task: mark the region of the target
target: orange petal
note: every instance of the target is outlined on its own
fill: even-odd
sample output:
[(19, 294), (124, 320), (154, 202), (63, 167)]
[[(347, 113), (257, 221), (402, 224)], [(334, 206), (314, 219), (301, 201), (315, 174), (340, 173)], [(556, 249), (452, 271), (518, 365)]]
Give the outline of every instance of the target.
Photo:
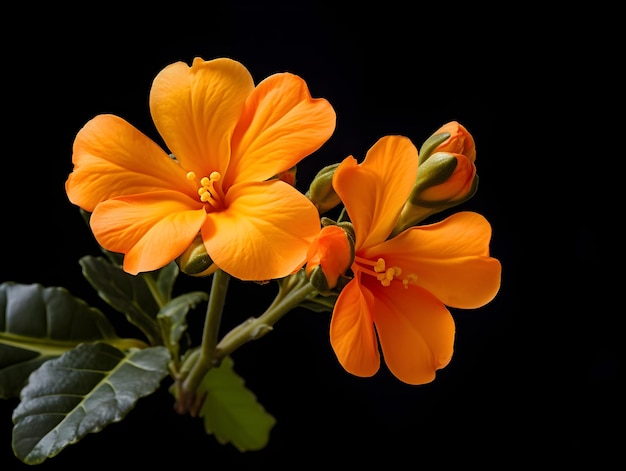
[(254, 90), (254, 82), (248, 70), (240, 63), (230, 59), (222, 58), (209, 61), (195, 58), (191, 67), (182, 62), (176, 62), (163, 69), (154, 80), (150, 95), (150, 108), (155, 125), (168, 147), (180, 162), (183, 168), (194, 171), (201, 177), (218, 170), (223, 176), (229, 163), (231, 135), (240, 115), (245, 98)]
[(472, 164), (476, 161), (476, 151), (474, 139), (473, 137), (465, 127), (456, 121), (452, 121), (440, 127), (434, 134), (449, 133), (450, 137), (434, 149), (432, 153), (442, 151), (446, 152), (464, 154)]
[(384, 241), (390, 233), (406, 200), (415, 182), (418, 162), (417, 150), (408, 138), (400, 136), (385, 136), (375, 143), (368, 152), (364, 161), (359, 166), (353, 157), (347, 157), (337, 169), (333, 178), (333, 186), (340, 197), (354, 226), (356, 237), (356, 250)]
[(305, 82), (298, 76), (287, 73), (271, 75), (259, 84), (246, 102), (241, 118), (234, 135), (231, 162), (231, 172), (226, 179), (226, 186), (245, 181), (262, 181), (289, 169), (316, 150), (329, 139), (335, 128), (335, 111), (326, 99), (312, 99)]
[(124, 253), (124, 270), (132, 274), (150, 271), (163, 267), (181, 254), (190, 244), (198, 233), (206, 216), (205, 212), (201, 204), (180, 193), (169, 191), (164, 191), (131, 196), (125, 196), (108, 200), (98, 205), (91, 216), (90, 223), (95, 237), (101, 246), (113, 252)]
[(226, 210), (209, 213), (202, 232), (208, 254), (220, 268), (234, 277), (244, 280), (267, 280), (283, 277), (301, 268), (306, 259), (307, 249), (318, 233), (320, 226), (318, 212), (312, 203), (302, 194), (282, 180), (272, 180), (264, 182), (243, 183), (232, 187), (226, 195)]
[(336, 225), (330, 225), (322, 228), (318, 235), (310, 246), (307, 252), (307, 257), (306, 274), (310, 276), (312, 270), (320, 265), (329, 289), (335, 288), (339, 277), (345, 274), (352, 262), (353, 256), (350, 241), (347, 234), (344, 229)]
[(411, 274), (416, 275), (416, 284), (429, 291), (447, 306), (468, 309), (480, 307), (491, 301), (499, 290), (501, 279), (501, 265), (498, 260), (489, 256), (489, 243), (491, 235), (491, 226), (481, 214), (470, 212), (458, 212), (440, 222), (429, 225), (412, 227), (396, 237), (368, 250), (365, 255), (370, 259), (384, 258), (387, 266), (398, 266), (402, 269), (401, 278)]
[(385, 288), (371, 276), (364, 280), (364, 285), (370, 289), (374, 297), (374, 320), (378, 334), (385, 362), (391, 372), (399, 379), (408, 384), (424, 384), (434, 380), (436, 371), (446, 366), (452, 358), (455, 334), (455, 325), (452, 316), (443, 304), (428, 292), (418, 286), (410, 286), (405, 289), (401, 283), (393, 283)]
[(102, 201), (113, 197), (169, 189), (186, 192), (192, 196), (196, 190), (185, 178), (185, 172), (155, 143), (123, 119), (113, 115), (99, 115), (88, 122), (78, 133), (74, 141), (72, 160), (74, 167), (65, 184), (67, 194), (71, 202), (90, 212)]
[(369, 377), (375, 374), (380, 366), (380, 355), (372, 315), (375, 301), (373, 295), (360, 284), (359, 278), (356, 277), (348, 283), (340, 293), (333, 310), (330, 327), (330, 342), (339, 362), (349, 373), (362, 377)]

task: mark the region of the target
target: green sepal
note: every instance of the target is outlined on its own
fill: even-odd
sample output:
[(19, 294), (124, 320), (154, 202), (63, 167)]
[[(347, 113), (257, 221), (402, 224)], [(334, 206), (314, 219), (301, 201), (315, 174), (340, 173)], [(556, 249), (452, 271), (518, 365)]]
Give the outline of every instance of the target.
[(419, 156), (418, 165), (420, 165), (428, 159), (433, 152), (437, 147), (448, 139), (452, 135), (448, 132), (443, 132), (445, 133), (434, 134), (429, 137), (421, 146), (419, 152)]

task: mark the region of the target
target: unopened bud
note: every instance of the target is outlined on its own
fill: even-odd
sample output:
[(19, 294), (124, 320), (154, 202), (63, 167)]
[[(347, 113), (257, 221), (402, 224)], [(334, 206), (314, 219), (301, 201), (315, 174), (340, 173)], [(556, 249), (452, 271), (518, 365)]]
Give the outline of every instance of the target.
[(416, 182), (410, 195), (402, 210), (396, 225), (391, 235), (395, 236), (407, 228), (415, 225), (434, 214), (465, 202), (475, 194), (478, 184), (478, 178), (475, 165), (464, 155), (445, 152), (436, 152), (420, 165), (418, 169)]
[(472, 135), (468, 132), (466, 128), (456, 121), (451, 121), (441, 127), (426, 140), (422, 145), (419, 151), (419, 161), (420, 165), (430, 158), (434, 154), (438, 152), (446, 152), (454, 154), (462, 154), (469, 160), (474, 163), (476, 159), (476, 154), (475, 143)]
[(339, 165), (338, 163), (324, 167), (320, 170), (313, 180), (306, 195), (314, 204), (317, 208), (319, 213), (322, 214), (337, 206), (341, 201), (334, 189), (332, 185), (332, 181), (335, 171)]
[(427, 160), (418, 167), (417, 179), (409, 200), (413, 205), (436, 206), (455, 204), (468, 200), (475, 193), (477, 185), (476, 166), (464, 155), (445, 152), (436, 152)]
[(209, 256), (204, 245), (201, 234), (198, 234), (190, 245), (176, 260), (176, 262), (182, 272), (189, 275), (200, 277), (211, 275), (219, 268), (212, 260)]
[(305, 268), (305, 273), (311, 283), (319, 291), (323, 293), (333, 289), (337, 286), (339, 278), (343, 276), (350, 267), (354, 258), (354, 241), (349, 232), (339, 225), (327, 225), (322, 228), (320, 232), (311, 245), (307, 253), (307, 262)]

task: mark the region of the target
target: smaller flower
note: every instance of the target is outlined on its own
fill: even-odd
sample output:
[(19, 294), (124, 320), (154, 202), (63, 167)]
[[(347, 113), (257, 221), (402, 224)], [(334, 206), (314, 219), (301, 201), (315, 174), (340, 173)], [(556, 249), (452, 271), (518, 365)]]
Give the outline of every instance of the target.
[(373, 145), (360, 165), (352, 156), (347, 157), (334, 172), (333, 185), (345, 207), (353, 228), (354, 238), (354, 252), (348, 253), (340, 233), (334, 226), (325, 227), (308, 254), (310, 267), (321, 266), (324, 272), (334, 276), (341, 271), (345, 262), (351, 259), (349, 279), (342, 288), (334, 305), (329, 334), (332, 347), (340, 363), (346, 371), (361, 377), (371, 376), (378, 371), (382, 354), (389, 369), (398, 379), (409, 384), (424, 384), (433, 380), (437, 370), (446, 366), (452, 358), (456, 325), (448, 308), (473, 309), (483, 306), (493, 299), (500, 287), (501, 264), (488, 254), (491, 228), (486, 218), (474, 212), (460, 212), (434, 224), (411, 227), (394, 236), (390, 235), (401, 209), (412, 190), (418, 168), (418, 151), (408, 138), (400, 136), (386, 136)]

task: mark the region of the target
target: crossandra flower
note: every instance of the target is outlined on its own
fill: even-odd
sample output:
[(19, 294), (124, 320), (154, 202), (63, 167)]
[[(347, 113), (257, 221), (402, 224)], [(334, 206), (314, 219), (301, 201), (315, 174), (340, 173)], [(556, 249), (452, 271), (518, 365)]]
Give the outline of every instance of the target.
[(314, 205), (299, 191), (279, 176), (291, 171), (298, 162), (321, 147), (334, 131), (336, 114), (326, 99), (312, 98), (305, 82), (292, 73), (276, 73), (255, 85), (249, 71), (239, 62), (226, 58), (207, 61), (195, 57), (191, 67), (182, 62), (173, 63), (162, 70), (153, 81), (149, 102), (152, 118), (168, 152), (120, 117), (108, 114), (97, 115), (79, 131), (73, 145), (73, 170), (66, 182), (66, 192), (71, 202), (91, 213), (90, 224), (97, 241), (107, 250), (124, 254), (124, 270), (132, 274), (159, 269), (180, 256), (199, 235), (211, 260), (224, 271), (242, 280), (265, 280), (286, 276), (302, 266), (309, 245), (319, 230), (319, 215)]
[(460, 212), (432, 224), (410, 227), (393, 238), (389, 237), (400, 211), (412, 189), (418, 169), (417, 150), (408, 138), (398, 136), (385, 136), (369, 150), (361, 165), (351, 155), (341, 163), (334, 175), (333, 186), (344, 204), (355, 233), (354, 261), (351, 266), (352, 278), (341, 291), (334, 307), (330, 328), (330, 341), (340, 363), (348, 372), (361, 377), (373, 376), (380, 368), (380, 351), (389, 370), (402, 381), (411, 384), (423, 384), (432, 381), (437, 370), (447, 365), (451, 360), (455, 335), (455, 324), (448, 307), (470, 309), (481, 307), (493, 299), (500, 288), (501, 264), (488, 254), (492, 228), (484, 217), (474, 212)]

